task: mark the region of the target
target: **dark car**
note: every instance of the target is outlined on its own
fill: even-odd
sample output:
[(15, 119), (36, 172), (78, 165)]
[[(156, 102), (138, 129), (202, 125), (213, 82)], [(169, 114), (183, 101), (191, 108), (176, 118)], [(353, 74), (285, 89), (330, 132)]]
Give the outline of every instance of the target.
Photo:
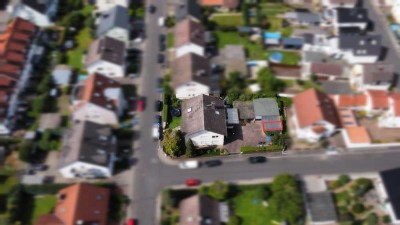
[(264, 163), (266, 162), (266, 157), (260, 156), (254, 156), (256, 157), (252, 157), (248, 158), (248, 159), (251, 164)]
[(149, 11), (151, 14), (155, 13), (157, 9), (154, 5), (150, 5), (149, 7)]
[(162, 52), (166, 49), (166, 48), (165, 44), (161, 43), (160, 43), (159, 47), (159, 51)]
[(181, 110), (179, 108), (175, 108), (171, 110), (171, 114), (175, 117), (180, 117), (181, 115)]
[(48, 166), (43, 164), (38, 164), (36, 165), (31, 165), (30, 168), (31, 170), (38, 171), (44, 171), (48, 169)]
[(155, 109), (158, 113), (159, 112), (162, 110), (162, 101), (158, 100), (155, 102)]
[(214, 167), (222, 165), (222, 161), (220, 160), (208, 160), (210, 161), (205, 161), (204, 164), (206, 167)]
[(154, 123), (160, 125), (161, 123), (161, 116), (159, 115), (155, 115), (155, 119)]
[(164, 62), (164, 55), (160, 53), (159, 55), (158, 53), (158, 62), (159, 64), (163, 64)]
[(166, 38), (165, 35), (161, 34), (160, 33), (159, 38), (160, 43), (163, 43), (164, 42)]

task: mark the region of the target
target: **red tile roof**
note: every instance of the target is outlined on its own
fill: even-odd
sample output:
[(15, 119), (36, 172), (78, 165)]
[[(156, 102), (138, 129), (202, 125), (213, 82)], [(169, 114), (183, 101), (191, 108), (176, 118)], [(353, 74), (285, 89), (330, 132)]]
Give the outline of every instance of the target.
[(348, 135), (351, 142), (354, 143), (371, 143), (371, 139), (367, 129), (364, 127), (347, 127), (346, 129), (347, 135)]
[(363, 94), (358, 94), (354, 95), (339, 95), (338, 104), (336, 104), (340, 107), (351, 107), (366, 106), (367, 102), (367, 96)]
[(11, 85), (14, 81), (14, 80), (8, 77), (4, 76), (0, 76), (0, 86), (3, 87), (7, 87), (11, 86)]
[(339, 127), (340, 125), (336, 109), (332, 99), (327, 95), (315, 89), (309, 89), (297, 95), (293, 99), (294, 105), (299, 125), (302, 128), (306, 127), (323, 120), (329, 122), (334, 125)]
[(237, 8), (239, 4), (239, 0), (202, 0), (201, 3), (202, 5), (207, 6), (223, 6), (229, 8)]
[(59, 199), (54, 211), (53, 216), (45, 215), (46, 216), (41, 216), (35, 224), (38, 225), (59, 225), (58, 220), (62, 222), (61, 225), (76, 225), (78, 221), (82, 221), (84, 225), (88, 223), (93, 224), (106, 225), (108, 220), (107, 218), (109, 201), (109, 196), (110, 194), (108, 189), (85, 183), (81, 183), (70, 186), (59, 191), (58, 194)]
[(392, 94), (392, 96), (394, 107), (394, 114), (396, 117), (400, 117), (400, 93), (396, 93)]
[(389, 107), (389, 95), (387, 91), (379, 90), (368, 90), (368, 94), (370, 95), (372, 102), (372, 107), (375, 109), (388, 109)]

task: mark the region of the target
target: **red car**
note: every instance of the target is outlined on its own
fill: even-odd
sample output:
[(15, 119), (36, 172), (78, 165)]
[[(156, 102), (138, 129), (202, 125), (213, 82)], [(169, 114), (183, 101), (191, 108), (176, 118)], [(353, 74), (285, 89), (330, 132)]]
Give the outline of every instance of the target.
[(136, 107), (136, 111), (140, 112), (144, 111), (144, 106), (145, 104), (143, 100), (138, 100), (140, 101), (137, 101)]
[(189, 186), (196, 186), (201, 184), (201, 181), (197, 179), (190, 179), (186, 180), (186, 185)]
[(135, 219), (128, 219), (126, 225), (136, 225), (137, 224)]

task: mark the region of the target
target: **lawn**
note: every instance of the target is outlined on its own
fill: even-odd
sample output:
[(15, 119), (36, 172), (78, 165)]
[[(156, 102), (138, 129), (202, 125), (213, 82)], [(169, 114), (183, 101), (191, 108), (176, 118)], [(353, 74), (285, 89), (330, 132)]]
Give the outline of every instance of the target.
[(271, 17), (273, 18), (268, 18), (268, 23), (269, 21), (270, 26), (268, 30), (268, 31), (273, 32), (279, 32), (285, 37), (289, 37), (291, 36), (293, 32), (293, 28), (289, 26), (287, 27), (282, 27), (282, 23), (283, 19), (281, 18), (275, 17)]
[(55, 196), (51, 195), (48, 195), (44, 196), (36, 197), (34, 201), (34, 209), (32, 217), (32, 225), (37, 220), (39, 216), (44, 215), (50, 212), (55, 207), (57, 200), (57, 199)]
[(212, 15), (211, 20), (215, 22), (218, 26), (226, 27), (230, 27), (243, 26), (244, 24), (243, 17), (241, 13), (234, 13), (236, 14), (231, 13), (229, 14), (216, 14)]
[(181, 124), (181, 117), (177, 117), (173, 116), (172, 120), (168, 126), (169, 128), (173, 129), (180, 126)]
[(222, 48), (226, 46), (227, 45), (243, 45), (248, 52), (249, 54), (249, 58), (252, 59), (265, 59), (265, 53), (266, 53), (259, 42), (251, 42), (248, 38), (240, 36), (237, 32), (226, 32), (216, 31), (218, 32), (214, 32), (216, 39), (217, 37), (218, 44), (218, 48)]
[(16, 176), (13, 175), (9, 176), (4, 176), (0, 175), (0, 195), (7, 195), (8, 193), (14, 185), (16, 185), (18, 181)]
[(284, 4), (265, 3), (264, 3), (262, 4), (261, 5), (262, 9), (262, 13), (265, 14), (266, 14), (267, 17), (276, 17), (277, 15), (285, 13), (292, 10), (293, 9)]
[(252, 185), (250, 186), (239, 186), (240, 194), (236, 195), (232, 200), (232, 205), (236, 215), (240, 217), (242, 221), (241, 225), (276, 225), (273, 220), (273, 216), (272, 216), (270, 211), (267, 207), (263, 205), (263, 194), (261, 190), (261, 187), (266, 185)]
[(174, 46), (174, 33), (170, 32), (169, 34), (168, 32), (167, 39), (167, 47), (169, 48), (173, 48)]
[(300, 60), (300, 54), (297, 52), (278, 51), (275, 50), (271, 50), (267, 52), (266, 56), (269, 57), (269, 54), (273, 52), (281, 52), (279, 53), (283, 54), (283, 59), (281, 63), (283, 64), (294, 65), (298, 65), (298, 63)]
[(76, 38), (77, 45), (74, 49), (70, 50), (67, 52), (68, 60), (68, 65), (76, 69), (79, 69), (81, 73), (84, 70), (83, 67), (82, 59), (83, 55), (84, 55), (93, 39), (91, 36), (91, 29), (87, 27), (86, 27), (80, 31)]

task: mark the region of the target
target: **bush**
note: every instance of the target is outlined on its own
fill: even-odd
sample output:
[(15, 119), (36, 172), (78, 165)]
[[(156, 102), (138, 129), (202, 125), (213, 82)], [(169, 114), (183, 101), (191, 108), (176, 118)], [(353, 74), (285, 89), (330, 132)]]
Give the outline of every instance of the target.
[(176, 157), (182, 156), (184, 153), (185, 144), (183, 134), (180, 130), (176, 131), (169, 129), (167, 129), (164, 135), (163, 141), (162, 142), (164, 150), (169, 156)]
[(365, 210), (365, 208), (363, 204), (357, 203), (352, 206), (352, 211), (355, 213), (359, 214), (364, 212)]
[(339, 221), (342, 222), (353, 221), (354, 219), (354, 215), (348, 211), (346, 210), (339, 210)]
[(355, 184), (351, 188), (355, 196), (360, 197), (364, 196), (367, 192), (373, 188), (373, 185), (371, 180), (364, 178), (361, 178), (357, 179)]
[(391, 223), (391, 219), (389, 215), (384, 215), (384, 217), (383, 215), (381, 219), (383, 223), (387, 224)]
[(194, 146), (192, 141), (189, 139), (186, 144), (186, 151), (185, 153), (186, 157), (191, 158), (191, 157), (195, 157), (196, 155), (196, 151), (195, 146)]
[(229, 190), (229, 185), (221, 181), (217, 181), (219, 180), (215, 181), (209, 186), (204, 186), (199, 190), (200, 192), (201, 193), (209, 196), (217, 200), (221, 201), (225, 200), (228, 194)]
[(229, 220), (227, 224), (228, 225), (240, 225), (241, 223), (240, 219), (239, 217), (235, 215), (231, 215), (229, 218)]
[(29, 162), (32, 154), (32, 151), (34, 147), (34, 143), (31, 141), (23, 141), (20, 146), (18, 151), (19, 153), (19, 158), (20, 160), (25, 162)]
[(343, 174), (339, 176), (338, 181), (339, 182), (341, 186), (343, 186), (347, 184), (351, 181), (351, 179), (347, 174)]
[(260, 152), (276, 152), (281, 151), (283, 150), (283, 146), (277, 145), (271, 145), (269, 146), (265, 146), (261, 147), (255, 146), (242, 146), (240, 147), (240, 151), (242, 154), (246, 154)]
[(34, 185), (26, 185), (24, 186), (24, 190), (28, 193), (34, 195), (53, 195), (57, 194), (57, 192), (63, 188), (67, 187), (70, 184), (64, 184), (58, 183), (60, 184), (52, 184)]
[(379, 219), (377, 215), (378, 214), (373, 213), (371, 213), (367, 216), (366, 220), (366, 224), (369, 225), (377, 225), (379, 223)]

